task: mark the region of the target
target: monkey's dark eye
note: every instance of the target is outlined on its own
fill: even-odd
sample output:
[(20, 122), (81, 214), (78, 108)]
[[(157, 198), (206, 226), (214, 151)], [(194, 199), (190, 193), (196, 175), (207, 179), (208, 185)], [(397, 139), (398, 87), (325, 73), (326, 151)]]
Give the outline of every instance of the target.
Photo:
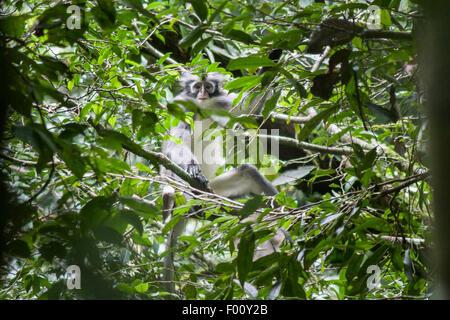
[(208, 82), (209, 83), (205, 83), (205, 88), (208, 92), (212, 93), (214, 90), (214, 86), (213, 84)]
[(201, 88), (202, 84), (199, 82), (198, 82), (194, 84), (193, 87), (194, 89), (199, 90)]

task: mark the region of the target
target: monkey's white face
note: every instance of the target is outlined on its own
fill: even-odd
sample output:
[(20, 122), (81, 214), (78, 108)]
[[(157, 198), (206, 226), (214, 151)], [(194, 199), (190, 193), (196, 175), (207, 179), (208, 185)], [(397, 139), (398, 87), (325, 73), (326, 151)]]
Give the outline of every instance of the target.
[(211, 98), (215, 94), (216, 90), (216, 85), (214, 82), (206, 80), (202, 81), (201, 80), (199, 81), (195, 81), (190, 84), (190, 91), (192, 94), (192, 96), (199, 100), (206, 100)]
[(224, 95), (221, 89), (224, 77), (220, 74), (214, 73), (215, 72), (205, 75), (201, 76), (195, 75), (188, 73), (182, 74), (181, 79), (181, 83), (184, 90), (184, 94), (190, 98), (197, 100), (197, 102), (203, 103), (213, 98), (219, 97)]

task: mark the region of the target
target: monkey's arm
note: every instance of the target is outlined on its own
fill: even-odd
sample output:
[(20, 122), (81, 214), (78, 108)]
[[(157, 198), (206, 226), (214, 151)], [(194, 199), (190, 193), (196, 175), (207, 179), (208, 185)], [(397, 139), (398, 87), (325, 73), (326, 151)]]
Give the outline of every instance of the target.
[[(181, 140), (181, 144), (171, 140), (164, 141), (162, 148), (163, 153), (170, 159), (177, 164), (188, 173), (193, 177), (197, 179), (206, 186), (208, 182), (206, 178), (201, 172), (200, 166), (197, 160), (191, 150), (192, 136), (189, 125), (182, 121), (180, 121), (178, 125), (170, 130), (170, 135), (171, 135)], [(170, 170), (169, 173), (170, 175), (175, 176)]]

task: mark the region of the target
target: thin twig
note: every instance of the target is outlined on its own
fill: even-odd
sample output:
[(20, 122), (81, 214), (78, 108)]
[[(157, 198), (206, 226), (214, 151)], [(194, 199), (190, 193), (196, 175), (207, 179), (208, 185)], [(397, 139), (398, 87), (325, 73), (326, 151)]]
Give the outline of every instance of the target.
[(53, 177), (54, 172), (55, 170), (55, 166), (53, 158), (52, 159), (52, 164), (50, 172), (47, 180), (40, 190), (31, 197), (28, 199), (27, 203), (30, 203), (35, 199), (46, 189)]
[[(144, 43), (145, 47), (155, 56), (158, 58), (160, 58), (164, 56), (164, 54), (162, 53), (154, 47), (146, 40)], [(137, 25), (136, 21), (133, 21), (132, 24), (135, 30), (138, 35), (142, 36), (142, 34), (138, 26)], [(172, 64), (178, 64), (178, 62), (173, 59), (169, 57), (165, 60)]]

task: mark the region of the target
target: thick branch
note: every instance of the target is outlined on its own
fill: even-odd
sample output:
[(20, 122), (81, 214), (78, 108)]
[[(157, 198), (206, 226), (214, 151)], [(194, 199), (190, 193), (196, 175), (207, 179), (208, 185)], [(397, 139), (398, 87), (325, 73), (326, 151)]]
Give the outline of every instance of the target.
[(11, 162), (18, 164), (22, 166), (35, 167), (37, 164), (37, 162), (32, 161), (28, 161), (14, 158), (9, 156), (2, 153), (0, 153), (0, 158), (2, 158)]
[[(381, 238), (380, 239), (394, 243), (399, 243), (406, 242), (406, 243), (418, 246), (423, 246), (426, 240), (418, 238), (403, 237), (399, 237), (383, 235), (379, 237)], [(374, 234), (368, 234), (369, 237), (373, 239), (376, 239), (378, 236)]]
[(311, 69), (311, 73), (312, 73), (318, 70), (320, 66), (325, 59), (331, 51), (331, 47), (330, 46), (326, 46), (325, 50), (323, 52), (317, 61), (316, 61)]
[(141, 146), (134, 142), (128, 137), (118, 132), (111, 130), (105, 129), (100, 125), (96, 125), (90, 120), (91, 125), (95, 128), (98, 134), (103, 137), (110, 137), (116, 140), (121, 142), (123, 148), (131, 152), (136, 155), (148, 160), (154, 164), (158, 164), (163, 166), (167, 169), (175, 173), (175, 174), (194, 188), (204, 191), (210, 191), (207, 186), (203, 184), (198, 180), (190, 175), (179, 166), (168, 158), (163, 154), (158, 152), (144, 150)]
[[(327, 154), (344, 155), (349, 155), (353, 154), (353, 149), (346, 147), (341, 148), (335, 147), (329, 147), (317, 145), (305, 142), (301, 142), (295, 139), (281, 136), (258, 134), (257, 136), (260, 138), (273, 140), (277, 141), (281, 144), (292, 146), (301, 149), (309, 150)], [(253, 135), (246, 133), (245, 135), (250, 137), (254, 137)]]
[(409, 178), (409, 179), (402, 183), (392, 188), (386, 189), (381, 192), (377, 195), (376, 199), (380, 198), (388, 194), (395, 193), (419, 181), (423, 180), (431, 175), (430, 171), (427, 171), (420, 174), (418, 174)]
[(194, 188), (204, 191), (210, 191), (207, 187), (191, 176), (179, 166), (163, 154), (158, 152), (148, 151), (142, 149), (139, 145), (135, 143), (130, 141), (129, 143), (122, 143), (123, 148), (133, 153), (154, 163), (155, 161), (159, 164), (170, 170)]
[(412, 34), (411, 32), (399, 32), (395, 31), (377, 30), (366, 30), (359, 35), (359, 36), (364, 39), (381, 39), (402, 40), (409, 40), (409, 41), (413, 39)]
[[(269, 116), (270, 119), (274, 119), (276, 121), (290, 122), (299, 124), (303, 124), (306, 123), (312, 119), (312, 117), (308, 116), (289, 116), (284, 114), (272, 112)], [(265, 120), (263, 116), (261, 115), (252, 115), (254, 116), (256, 120), (261, 121)]]

